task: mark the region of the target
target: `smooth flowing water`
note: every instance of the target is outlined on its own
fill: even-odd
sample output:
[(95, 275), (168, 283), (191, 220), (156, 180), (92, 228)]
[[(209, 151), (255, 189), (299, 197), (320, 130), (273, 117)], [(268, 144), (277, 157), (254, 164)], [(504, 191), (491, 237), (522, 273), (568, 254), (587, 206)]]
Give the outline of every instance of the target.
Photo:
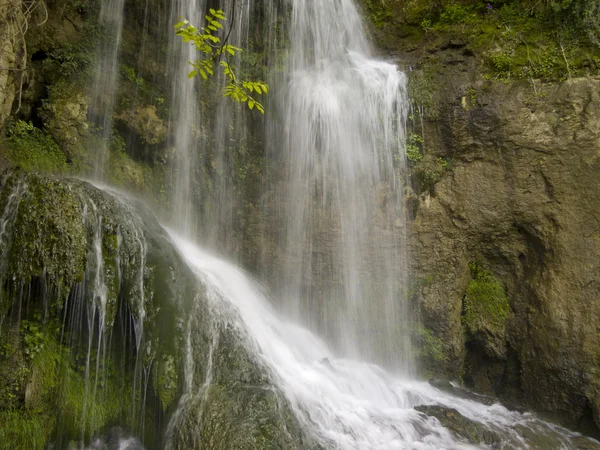
[[(172, 34), (169, 51), (169, 65), (171, 69), (170, 78), (173, 83), (171, 102), (171, 109), (172, 113), (170, 118), (172, 143), (176, 150), (174, 173), (173, 211), (175, 224), (185, 235), (190, 235), (194, 226), (192, 202), (194, 179), (203, 137), (199, 104), (198, 87), (196, 80), (189, 80), (188, 75), (191, 70), (190, 62), (196, 60), (198, 56), (196, 48), (188, 44), (183, 44), (180, 39)], [(171, 4), (171, 26), (183, 18), (198, 26), (203, 23), (206, 4), (204, 0), (173, 0)]]
[[(269, 368), (304, 428), (327, 449), (472, 449), (437, 421), (413, 409), (419, 405), (438, 405), (454, 408), (467, 418), (504, 437), (499, 448), (537, 448), (531, 437), (544, 436), (552, 449), (576, 449), (571, 440), (579, 436), (540, 420), (532, 415), (512, 412), (498, 404), (488, 405), (456, 397), (410, 378), (412, 373), (405, 240), (405, 217), (402, 199), (404, 180), (404, 125), (407, 109), (406, 78), (395, 65), (374, 58), (359, 14), (352, 0), (288, 0), (289, 20), (287, 61), (278, 80), (277, 106), (279, 127), (266, 127), (266, 147), (277, 148), (285, 163), (286, 180), (281, 211), (283, 227), (281, 276), (274, 282), (276, 295), (269, 299), (263, 288), (237, 268), (188, 242), (197, 236), (198, 198), (208, 197), (206, 210), (215, 213), (204, 237), (208, 247), (228, 237), (220, 225), (233, 221), (234, 196), (227, 176), (211, 180), (211, 195), (203, 193), (205, 180), (198, 178), (209, 151), (216, 155), (211, 164), (217, 174), (230, 169), (227, 152), (230, 140), (238, 145), (244, 138), (244, 120), (238, 109), (218, 102), (211, 121), (204, 120), (197, 81), (188, 80), (189, 62), (197, 58), (196, 50), (172, 36), (168, 52), (170, 76), (172, 81), (170, 146), (176, 149), (172, 219), (178, 233), (170, 233), (173, 242), (203, 285), (213, 305), (224, 304), (239, 311), (237, 326), (248, 331), (248, 347)], [(100, 19), (114, 31), (114, 39), (103, 44), (95, 82), (92, 110), (106, 142), (110, 140), (118, 71), (117, 57), (123, 18), (123, 0), (105, 0)], [(88, 313), (92, 332), (97, 315), (102, 330), (106, 308), (106, 282), (102, 279), (101, 250), (98, 244), (88, 267), (97, 272)], [(171, 4), (171, 24), (184, 17), (197, 26), (203, 22), (206, 0), (174, 0)], [(142, 258), (138, 292), (141, 297), (133, 329), (138, 353), (142, 346), (145, 314)], [(246, 42), (251, 4), (244, 2), (231, 41)], [(91, 379), (89, 355), (86, 364), (86, 397), (92, 403), (97, 381)], [(100, 333), (89, 337), (88, 356), (95, 345), (100, 355), (106, 338)], [(102, 148), (96, 166), (96, 178), (103, 179), (108, 149)], [(138, 448), (137, 440), (119, 438), (117, 449)], [(89, 217), (100, 229), (102, 218), (90, 203)], [(134, 390), (139, 389), (140, 369), (136, 360)], [(144, 238), (139, 236), (140, 255), (145, 255)], [(266, 1), (262, 8), (275, 11), (274, 2)], [(97, 358), (94, 373), (100, 372), (102, 362)], [(91, 448), (105, 448), (99, 439)], [(241, 131), (231, 132), (232, 121)], [(276, 11), (264, 15), (272, 21)], [(6, 211), (0, 223), (3, 233)]]
[(289, 35), (291, 46), (285, 71), (287, 84), (279, 92), (284, 118), (283, 150), (287, 163), (285, 218), (284, 267), (280, 290), (289, 314), (323, 336), (344, 355), (382, 363), (397, 370), (410, 371), (410, 351), (404, 240), (404, 213), (401, 198), (404, 162), (404, 125), (407, 106), (405, 76), (392, 64), (373, 58), (358, 11), (351, 0), (331, 1), (294, 0), (292, 4)]
[(460, 441), (437, 420), (420, 413), (413, 408), (419, 405), (439, 405), (457, 410), (464, 416), (501, 435), (501, 441), (491, 448), (516, 449), (578, 449), (573, 442), (579, 435), (540, 420), (532, 415), (513, 412), (498, 404), (487, 405), (445, 393), (425, 383), (394, 375), (373, 364), (337, 357), (322, 340), (303, 327), (283, 319), (274, 310), (263, 289), (238, 268), (206, 252), (171, 232), (172, 240), (186, 261), (204, 285), (214, 310), (218, 310), (221, 304), (232, 306), (240, 313), (236, 316), (228, 315), (226, 320), (238, 320), (235, 325), (247, 330), (250, 340), (247, 345), (275, 375), (275, 382), (286, 396), (300, 422), (326, 448), (362, 450), (455, 449), (486, 448), (485, 445), (474, 447)]

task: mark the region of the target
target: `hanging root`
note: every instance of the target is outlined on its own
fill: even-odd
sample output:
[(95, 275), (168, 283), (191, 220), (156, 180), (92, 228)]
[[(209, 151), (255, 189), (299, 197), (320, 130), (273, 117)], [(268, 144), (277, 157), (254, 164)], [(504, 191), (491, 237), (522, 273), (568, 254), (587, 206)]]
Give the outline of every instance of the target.
[[(27, 69), (29, 57), (26, 39), (26, 34), (30, 27), (30, 21), (32, 17), (36, 12), (41, 11), (42, 20), (35, 25), (40, 26), (46, 23), (49, 15), (45, 0), (24, 0), (10, 1), (0, 6), (0, 27), (4, 28), (5, 32), (0, 34), (0, 40), (10, 43), (8, 47), (13, 49), (20, 48), (18, 62), (15, 63), (15, 67), (0, 67), (0, 71), (9, 71), (19, 75), (18, 88), (16, 89), (17, 103), (16, 113), (20, 112), (22, 105), (23, 86), (27, 80)], [(8, 8), (3, 11), (4, 7)]]

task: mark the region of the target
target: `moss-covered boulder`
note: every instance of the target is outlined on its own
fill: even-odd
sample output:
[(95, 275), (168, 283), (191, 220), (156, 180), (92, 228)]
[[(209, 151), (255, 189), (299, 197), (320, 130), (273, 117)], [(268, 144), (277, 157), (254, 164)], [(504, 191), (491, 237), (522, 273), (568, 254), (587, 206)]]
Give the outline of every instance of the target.
[(213, 311), (202, 282), (189, 270), (150, 211), (135, 199), (98, 189), (84, 182), (16, 171), (3, 176), (0, 187), (0, 324), (0, 399), (1, 441), (14, 443), (11, 448), (41, 450), (51, 443), (60, 449), (90, 441), (116, 425), (139, 437), (147, 448), (233, 448), (280, 448), (301, 448), (307, 441), (284, 395), (277, 388), (268, 370), (254, 353), (250, 339), (228, 319), (237, 313), (224, 305)]

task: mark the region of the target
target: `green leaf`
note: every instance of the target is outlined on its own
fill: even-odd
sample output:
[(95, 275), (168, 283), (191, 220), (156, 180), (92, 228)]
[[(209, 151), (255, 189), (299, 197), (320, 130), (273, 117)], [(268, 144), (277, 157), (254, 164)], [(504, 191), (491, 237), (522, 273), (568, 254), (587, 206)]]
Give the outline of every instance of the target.
[(185, 21), (181, 21), (174, 25), (174, 28), (180, 28), (184, 26), (185, 25)]
[(188, 79), (189, 77), (190, 79), (195, 77), (198, 73), (198, 71), (196, 70), (191, 71), (188, 75)]
[(249, 100), (248, 103), (249, 108), (252, 110), (254, 107), (256, 102), (253, 100)]

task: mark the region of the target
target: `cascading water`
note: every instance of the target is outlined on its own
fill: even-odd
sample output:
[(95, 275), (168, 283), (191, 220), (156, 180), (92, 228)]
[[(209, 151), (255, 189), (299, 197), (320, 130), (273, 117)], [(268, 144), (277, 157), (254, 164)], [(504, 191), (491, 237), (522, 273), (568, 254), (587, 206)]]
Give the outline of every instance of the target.
[(287, 85), (280, 94), (285, 117), (283, 142), (289, 180), (286, 186), (285, 216), (286, 230), (284, 269), (280, 287), (288, 312), (328, 339), (342, 354), (383, 363), (399, 371), (409, 371), (410, 351), (404, 240), (404, 217), (401, 196), (404, 161), (404, 123), (407, 105), (405, 76), (394, 65), (373, 59), (359, 15), (352, 1), (302, 1), (292, 1), (290, 32), (291, 47), (286, 72)]
[[(171, 33), (168, 55), (170, 74), (173, 84), (171, 95), (171, 139), (170, 146), (174, 148), (172, 207), (173, 213), (172, 225), (189, 237), (202, 235), (204, 244), (221, 249), (231, 249), (230, 241), (236, 209), (240, 201), (233, 185), (232, 173), (236, 168), (232, 158), (234, 152), (244, 153), (238, 147), (246, 145), (248, 130), (245, 111), (222, 96), (221, 90), (226, 81), (222, 73), (216, 66), (214, 76), (207, 81), (196, 79), (190, 80), (188, 75), (192, 69), (189, 63), (202, 56), (194, 46), (182, 43), (180, 38)], [(251, 3), (232, 0), (223, 2), (221, 6), (226, 12), (228, 19), (223, 24), (228, 43), (239, 46), (248, 41)], [(185, 19), (197, 27), (204, 26), (208, 5), (206, 0), (172, 1), (170, 13), (170, 25)], [(234, 63), (242, 72), (243, 65), (238, 53)]]
[[(453, 409), (494, 436), (493, 449), (540, 448), (536, 440), (542, 435), (545, 449), (575, 449), (580, 436), (526, 414), (512, 412), (498, 404), (485, 404), (447, 394), (425, 383), (411, 380), (410, 330), (407, 300), (402, 197), (404, 155), (405, 77), (393, 65), (373, 59), (357, 11), (351, 0), (287, 0), (291, 9), (288, 63), (281, 76), (278, 104), (280, 126), (267, 126), (267, 145), (284, 153), (287, 178), (282, 211), (284, 227), (282, 276), (273, 297), (237, 268), (188, 242), (198, 236), (198, 211), (194, 210), (201, 181), (197, 178), (210, 142), (216, 176), (204, 201), (217, 214), (205, 220), (202, 237), (210, 249), (232, 231), (220, 225), (232, 219), (237, 195), (225, 173), (232, 168), (227, 152), (232, 141), (237, 145), (250, 136), (242, 111), (219, 101), (212, 121), (203, 121), (199, 84), (188, 79), (188, 62), (196, 57), (195, 50), (173, 39), (169, 53), (173, 89), (171, 102), (172, 146), (177, 150), (173, 201), (174, 231), (168, 237), (147, 215), (142, 216), (120, 192), (100, 192), (80, 182), (64, 182), (62, 196), (80, 193), (70, 216), (81, 226), (85, 273), (70, 286), (70, 294), (43, 295), (44, 324), (48, 325), (50, 298), (61, 315), (62, 331), (55, 344), (65, 351), (66, 364), (59, 370), (61, 413), (70, 418), (57, 423), (56, 448), (66, 448), (65, 438), (79, 434), (77, 446), (91, 445), (90, 449), (139, 449), (141, 444), (132, 434), (155, 448), (190, 448), (176, 444), (178, 437), (201, 447), (227, 448), (230, 443), (211, 436), (202, 419), (217, 404), (217, 421), (231, 427), (233, 434), (247, 431), (230, 410), (252, 408), (250, 402), (217, 403), (236, 395), (235, 389), (272, 393), (267, 407), (283, 417), (287, 403), (307, 437), (304, 445), (280, 448), (393, 449), (462, 449), (475, 448), (416, 407), (429, 404)], [(123, 0), (106, 0), (100, 17), (116, 38), (102, 45), (91, 112), (108, 143), (117, 84), (117, 56), (123, 19)], [(22, 198), (29, 212), (45, 202), (44, 190), (20, 181), (5, 198), (0, 216), (0, 264), (4, 264), (9, 240), (14, 256), (16, 246), (10, 228), (21, 229), (17, 219)], [(18, 292), (0, 317), (0, 337), (4, 319), (18, 331), (23, 306), (36, 296), (23, 291), (32, 278), (4, 280)], [(183, 16), (199, 26), (208, 3), (204, 0), (172, 1), (170, 25)], [(249, 41), (250, 3), (244, 3), (232, 32), (232, 43)], [(278, 3), (266, 0), (262, 6), (272, 32)], [(95, 175), (103, 178), (107, 148), (101, 149)], [(36, 276), (36, 284), (45, 285), (46, 268)], [(127, 428), (107, 430), (115, 422)], [(54, 227), (58, 235), (70, 228)], [(47, 210), (43, 220), (54, 220)], [(164, 430), (163, 441), (154, 433)]]
[(91, 121), (99, 130), (101, 138), (100, 147), (95, 150), (95, 157), (93, 163), (93, 175), (96, 180), (104, 180), (105, 172), (108, 160), (109, 150), (112, 134), (112, 123), (117, 91), (119, 70), (118, 55), (122, 32), (124, 16), (124, 0), (104, 0), (100, 12), (100, 23), (103, 27), (104, 35), (98, 48), (98, 63), (96, 68), (92, 92), (92, 100), (90, 105)]
[[(274, 375), (275, 383), (284, 393), (301, 423), (323, 447), (343, 450), (444, 449), (464, 449), (485, 448), (510, 449), (542, 448), (546, 450), (573, 449), (579, 448), (575, 442), (581, 436), (540, 420), (534, 416), (510, 411), (497, 403), (487, 405), (445, 393), (425, 383), (395, 377), (377, 366), (369, 363), (337, 358), (324, 342), (309, 331), (295, 324), (284, 321), (276, 313), (260, 287), (234, 266), (196, 247), (191, 243), (171, 233), (172, 240), (205, 287), (213, 312), (232, 305), (240, 315), (216, 316), (215, 320), (234, 322), (236, 327), (247, 330), (248, 340), (246, 344), (253, 353)], [(439, 405), (453, 409), (495, 435), (497, 440), (491, 445), (472, 446), (458, 439), (436, 419), (418, 412), (414, 407), (421, 405)], [(210, 376), (205, 382), (210, 384)]]

